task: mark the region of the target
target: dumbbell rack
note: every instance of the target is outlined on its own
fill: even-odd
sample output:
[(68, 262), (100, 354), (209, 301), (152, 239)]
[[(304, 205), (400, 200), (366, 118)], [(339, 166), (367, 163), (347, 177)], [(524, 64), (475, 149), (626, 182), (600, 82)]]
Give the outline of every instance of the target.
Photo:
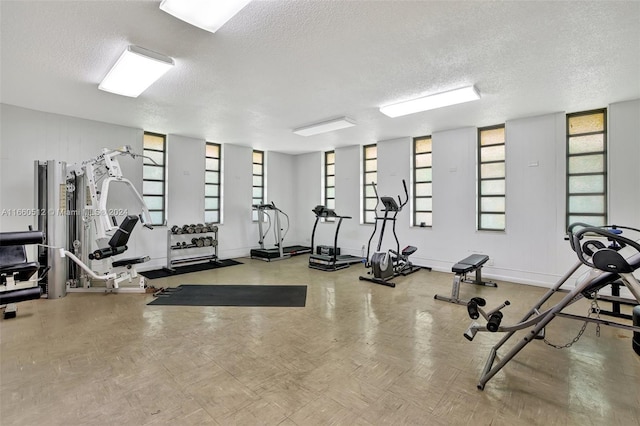
[[(208, 262), (214, 262), (218, 260), (218, 229), (215, 225), (212, 230), (202, 232), (186, 233), (177, 234), (170, 228), (167, 232), (167, 263), (165, 269), (170, 271), (174, 271), (176, 266), (184, 266), (192, 264)], [(207, 249), (206, 254), (198, 255), (192, 254), (198, 251), (203, 252)], [(202, 239), (202, 245), (193, 242), (193, 240)], [(211, 242), (207, 245), (203, 244), (206, 238)]]

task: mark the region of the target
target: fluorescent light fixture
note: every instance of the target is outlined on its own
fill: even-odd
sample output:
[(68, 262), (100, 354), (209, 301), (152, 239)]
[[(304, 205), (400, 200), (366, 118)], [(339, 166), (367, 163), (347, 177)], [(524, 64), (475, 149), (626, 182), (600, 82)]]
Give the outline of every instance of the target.
[(396, 117), (415, 113), (476, 100), (480, 99), (480, 95), (474, 85), (462, 88), (453, 90), (432, 95), (387, 106), (381, 107), (379, 111), (390, 117)]
[(293, 130), (293, 133), (303, 136), (309, 136), (332, 131), (341, 129), (351, 127), (356, 125), (355, 121), (345, 117), (334, 119), (298, 128)]
[(120, 95), (131, 97), (137, 97), (171, 68), (174, 64), (173, 59), (137, 46), (130, 45), (123, 53), (98, 87), (102, 90)]
[(214, 33), (249, 3), (252, 0), (163, 0), (160, 5), (160, 9), (169, 14), (192, 25), (207, 31)]

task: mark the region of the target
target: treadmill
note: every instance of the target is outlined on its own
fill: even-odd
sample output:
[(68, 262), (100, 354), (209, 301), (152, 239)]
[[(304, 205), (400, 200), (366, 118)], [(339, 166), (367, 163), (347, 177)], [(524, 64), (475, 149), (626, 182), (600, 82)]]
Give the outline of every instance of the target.
[[(251, 207), (257, 211), (259, 232), (260, 236), (259, 242), (260, 248), (250, 250), (250, 258), (266, 261), (276, 261), (290, 258), (292, 256), (311, 253), (311, 247), (297, 245), (291, 246), (283, 246), (284, 239), (289, 228), (289, 222), (288, 215), (278, 208), (272, 203), (255, 204)], [(275, 239), (276, 243), (274, 248), (266, 248), (264, 242), (265, 237), (268, 233), (271, 226), (273, 226)], [(283, 236), (281, 225), (280, 214), (284, 215), (287, 220), (287, 227)], [(263, 224), (266, 220), (269, 225), (263, 233)], [(273, 215), (272, 219), (268, 211)]]
[(321, 205), (318, 205), (312, 210), (316, 216), (316, 220), (313, 228), (311, 240), (311, 247), (314, 248), (315, 233), (320, 219), (334, 218), (338, 220), (334, 237), (334, 243), (333, 247), (325, 247), (317, 246), (315, 254), (311, 254), (309, 258), (309, 267), (325, 271), (334, 271), (348, 267), (352, 264), (358, 263), (362, 263), (364, 259), (360, 257), (340, 254), (340, 250), (337, 246), (339, 229), (343, 220), (353, 218), (349, 216), (340, 216), (333, 210)]

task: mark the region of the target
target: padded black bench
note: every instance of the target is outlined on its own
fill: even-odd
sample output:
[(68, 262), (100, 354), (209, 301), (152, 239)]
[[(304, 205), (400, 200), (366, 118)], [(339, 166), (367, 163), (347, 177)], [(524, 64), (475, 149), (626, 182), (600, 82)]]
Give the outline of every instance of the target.
[[(442, 296), (436, 294), (434, 297), (435, 299), (463, 305), (467, 305), (468, 301), (459, 299), (460, 282), (472, 284), (493, 287), (497, 287), (497, 283), (490, 281), (482, 281), (481, 270), (484, 264), (486, 264), (489, 259), (489, 255), (479, 254), (473, 254), (459, 261), (453, 265), (452, 270), (455, 274), (452, 285), (452, 292), (450, 297)], [(467, 274), (471, 273), (475, 271), (475, 279), (471, 279), (467, 278)]]
[(17, 309), (15, 304), (24, 301), (41, 298), (41, 289), (36, 280), (31, 279), (38, 271), (40, 267), (39, 262), (28, 262), (26, 254), (25, 245), (34, 244), (42, 244), (44, 234), (40, 231), (26, 231), (22, 232), (6, 232), (0, 233), (0, 306), (6, 305), (4, 312), (4, 319), (16, 317)]

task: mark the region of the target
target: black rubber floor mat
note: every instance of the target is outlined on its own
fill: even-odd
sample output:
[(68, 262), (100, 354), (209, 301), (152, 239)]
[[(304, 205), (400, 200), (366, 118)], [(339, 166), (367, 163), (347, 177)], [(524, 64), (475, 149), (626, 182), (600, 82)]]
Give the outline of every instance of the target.
[(171, 288), (164, 292), (159, 294), (157, 298), (147, 305), (209, 306), (236, 306), (269, 307), (305, 307), (306, 301), (307, 285), (182, 285), (176, 288)]
[(213, 269), (240, 264), (243, 263), (232, 259), (227, 260), (220, 260), (217, 262), (210, 262), (177, 267), (172, 271), (164, 268), (150, 271), (139, 272), (139, 274), (149, 279), (163, 278), (176, 275)]

